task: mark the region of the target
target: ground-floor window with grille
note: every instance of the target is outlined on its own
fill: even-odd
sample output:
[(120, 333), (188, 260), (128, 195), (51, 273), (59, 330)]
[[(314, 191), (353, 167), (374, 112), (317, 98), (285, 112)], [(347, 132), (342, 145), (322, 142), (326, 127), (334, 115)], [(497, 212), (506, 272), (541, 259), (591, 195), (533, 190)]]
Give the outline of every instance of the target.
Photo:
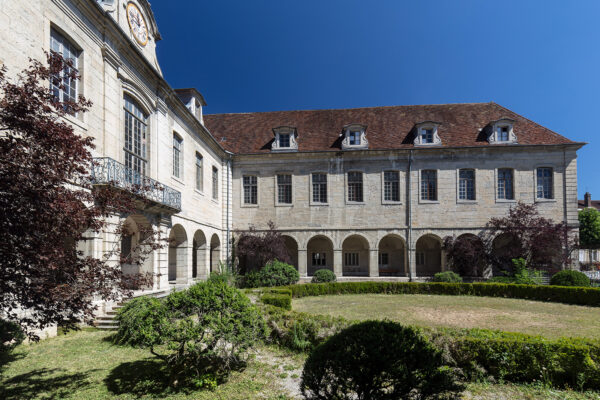
[(359, 264), (359, 254), (357, 253), (345, 253), (345, 265), (348, 266), (358, 266)]
[(416, 252), (416, 264), (419, 265), (425, 265), (425, 253), (423, 252)]
[(378, 255), (379, 261), (379, 265), (382, 266), (388, 266), (389, 262), (389, 254), (387, 253), (379, 253), (379, 257)]
[(312, 266), (326, 266), (326, 253), (312, 253)]

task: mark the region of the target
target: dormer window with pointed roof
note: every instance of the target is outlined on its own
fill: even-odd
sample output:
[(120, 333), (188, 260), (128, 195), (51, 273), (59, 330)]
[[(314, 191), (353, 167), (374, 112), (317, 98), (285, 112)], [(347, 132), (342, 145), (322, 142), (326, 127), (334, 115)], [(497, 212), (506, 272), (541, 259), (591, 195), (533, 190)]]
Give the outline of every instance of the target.
[(490, 133), (488, 137), (488, 142), (491, 144), (506, 144), (517, 143), (517, 138), (514, 132), (513, 127), (514, 120), (505, 118), (492, 122), (492, 128)]
[(295, 127), (283, 126), (278, 127), (273, 129), (275, 137), (272, 146), (271, 150), (275, 152), (285, 152), (296, 151), (298, 150), (297, 137), (297, 132)]
[(368, 149), (368, 141), (366, 137), (366, 126), (358, 124), (352, 124), (344, 127), (342, 135), (345, 137), (342, 141), (342, 149), (346, 150), (351, 149)]
[(416, 124), (417, 133), (413, 143), (417, 146), (422, 146), (441, 145), (442, 143), (440, 138), (438, 134), (438, 129), (439, 123), (431, 121), (427, 121)]

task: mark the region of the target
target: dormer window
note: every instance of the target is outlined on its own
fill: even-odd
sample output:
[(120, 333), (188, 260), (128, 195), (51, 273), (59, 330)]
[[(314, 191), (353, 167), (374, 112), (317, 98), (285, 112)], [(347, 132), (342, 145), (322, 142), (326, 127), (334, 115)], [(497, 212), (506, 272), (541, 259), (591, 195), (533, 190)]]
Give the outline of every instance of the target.
[(424, 145), (441, 145), (441, 140), (438, 134), (438, 127), (439, 123), (428, 121), (416, 124), (417, 133), (413, 143), (417, 146)]
[(366, 138), (366, 126), (358, 124), (352, 124), (344, 127), (342, 135), (344, 138), (342, 141), (342, 149), (368, 149), (368, 141)]
[(492, 128), (488, 137), (489, 144), (502, 144), (517, 143), (517, 138), (514, 132), (513, 127), (514, 120), (504, 118), (493, 122), (492, 124)]
[(296, 128), (287, 126), (283, 126), (272, 129), (274, 133), (275, 137), (272, 146), (272, 151), (277, 152), (277, 151), (282, 152), (297, 151), (298, 149)]

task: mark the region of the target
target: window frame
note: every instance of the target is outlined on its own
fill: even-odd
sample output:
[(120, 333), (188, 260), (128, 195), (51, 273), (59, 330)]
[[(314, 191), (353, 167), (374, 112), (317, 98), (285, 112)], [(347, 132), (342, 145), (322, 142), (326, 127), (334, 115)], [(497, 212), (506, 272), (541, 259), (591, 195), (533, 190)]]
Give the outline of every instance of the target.
[[(439, 169), (423, 168), (425, 169), (419, 169), (419, 174), (418, 178), (419, 183), (418, 192), (419, 203), (424, 204), (439, 204)], [(423, 186), (423, 172), (430, 171), (435, 172), (435, 199), (433, 200), (427, 199), (423, 199), (422, 184)]]
[[(74, 86), (74, 98), (69, 93), (67, 99), (76, 103), (79, 97), (84, 95), (83, 90), (83, 67), (84, 51), (71, 36), (67, 34), (61, 29), (52, 24), (51, 23), (48, 47), (49, 51), (55, 51), (65, 58), (65, 44), (67, 44), (69, 53), (75, 57), (70, 59), (74, 60), (74, 68), (80, 78), (69, 82), (69, 89), (72, 87), (71, 82)], [(67, 112), (67, 116), (70, 116), (81, 122), (84, 113), (73, 113)], [(56, 87), (58, 91), (59, 101), (64, 101), (65, 89), (60, 89)], [(57, 51), (53, 49), (53, 42), (56, 41), (60, 46), (61, 51)], [(50, 81), (50, 89), (53, 90), (54, 85)]]
[[(494, 186), (495, 190), (495, 198), (497, 203), (513, 203), (517, 202), (516, 182), (517, 178), (516, 169), (511, 167), (499, 167), (495, 169), (495, 182)], [(498, 188), (499, 190), (499, 180), (500, 170), (508, 170), (512, 171), (512, 199), (500, 198)]]
[[(285, 171), (277, 172), (274, 177), (274, 183), (275, 191), (274, 189), (275, 201), (275, 206), (280, 207), (289, 207), (293, 206), (294, 202), (294, 180), (293, 173)], [(280, 202), (279, 199), (279, 176), (285, 176), (290, 176), (290, 183), (289, 181), (290, 191), (290, 203)]]
[[(456, 197), (457, 203), (461, 203), (472, 204), (477, 203), (478, 199), (477, 191), (478, 187), (477, 182), (477, 169), (470, 167), (462, 167), (456, 169)], [(468, 198), (463, 199), (460, 197), (461, 183), (461, 179), (460, 175), (461, 171), (466, 171), (464, 170), (473, 171), (473, 193), (474, 199), (466, 199)]]
[[(204, 157), (199, 151), (195, 151), (195, 182), (194, 187), (195, 191), (201, 194), (204, 194)], [(200, 175), (198, 174), (199, 170), (199, 159), (200, 161), (200, 171), (201, 171)]]
[[(311, 267), (327, 267), (327, 252), (312, 252), (311, 255)], [(315, 257), (315, 255), (319, 256), (320, 257)], [(318, 260), (317, 264), (315, 261)]]
[[(184, 175), (184, 139), (175, 131), (173, 131), (172, 138), (173, 138), (172, 147), (172, 177), (177, 180), (183, 183)], [(177, 159), (177, 165), (175, 161), (176, 151), (178, 156)], [(179, 145), (179, 149), (176, 148), (176, 143), (180, 144)]]
[[(259, 201), (259, 184), (258, 173), (252, 173), (248, 172), (242, 174), (240, 179), (241, 191), (240, 189), (241, 197), (241, 207), (254, 208), (258, 207)], [(256, 181), (254, 185), (256, 188), (256, 203), (246, 203), (246, 187), (245, 178), (248, 177), (253, 177)]]
[[(142, 105), (138, 99), (128, 92), (124, 92), (121, 97), (123, 113), (123, 118), (121, 123), (123, 138), (122, 154), (123, 158), (123, 165), (142, 176), (148, 176), (150, 147), (150, 115)], [(136, 133), (136, 129), (140, 134), (139, 146), (140, 152), (139, 155), (135, 149)], [(128, 115), (131, 120), (130, 137), (128, 142)], [(137, 171), (135, 164), (138, 161), (144, 171)], [(128, 109), (128, 104), (131, 104), (133, 110)], [(136, 123), (140, 124), (137, 128), (133, 128)], [(130, 183), (134, 183), (141, 184), (141, 182), (135, 182), (131, 181)], [(129, 142), (131, 149), (127, 147)]]
[[(310, 171), (309, 186), (309, 204), (312, 206), (328, 206), (330, 197), (329, 188), (329, 173), (322, 171)], [(314, 175), (325, 175), (325, 190), (326, 202), (318, 202), (314, 201), (314, 183), (313, 179)]]
[[(343, 253), (343, 266), (346, 267), (360, 267), (360, 252), (358, 251), (348, 251)], [(353, 263), (348, 263), (348, 261), (352, 262)]]
[[(555, 179), (554, 174), (555, 176), (555, 168), (546, 164), (542, 165), (536, 165), (533, 171), (534, 177), (534, 198), (535, 202), (555, 202), (556, 200)], [(547, 198), (548, 197), (538, 197), (538, 169), (548, 169), (551, 171), (550, 180), (550, 185), (551, 197)]]
[[(364, 188), (366, 179), (365, 178), (366, 175), (364, 171), (360, 170), (350, 170), (345, 172), (345, 183), (344, 187), (346, 204), (351, 205), (365, 205), (365, 193)], [(361, 173), (361, 201), (354, 200), (350, 200), (350, 173)]]
[[(395, 169), (385, 169), (381, 171), (381, 200), (382, 204), (393, 205), (398, 205), (402, 204), (402, 190), (401, 190), (403, 183), (403, 175), (401, 170)], [(386, 184), (385, 175), (388, 172), (393, 172), (398, 174), (398, 200), (386, 200), (385, 195), (385, 188)]]
[(218, 202), (219, 198), (219, 168), (213, 164), (211, 173), (212, 194), (212, 200), (216, 202)]

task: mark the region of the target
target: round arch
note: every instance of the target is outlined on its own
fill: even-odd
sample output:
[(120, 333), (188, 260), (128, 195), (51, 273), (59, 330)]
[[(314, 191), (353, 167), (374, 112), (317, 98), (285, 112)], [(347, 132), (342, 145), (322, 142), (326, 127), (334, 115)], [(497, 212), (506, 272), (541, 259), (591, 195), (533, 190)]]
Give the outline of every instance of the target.
[(188, 245), (186, 232), (182, 225), (177, 224), (172, 227), (169, 235), (168, 264), (168, 281), (181, 281), (187, 279), (187, 249)]
[(148, 249), (144, 242), (150, 233), (152, 227), (150, 222), (143, 214), (131, 214), (123, 221), (120, 247), (121, 269), (124, 275), (129, 275), (151, 273), (153, 272), (153, 268), (154, 252)]
[(205, 277), (207, 274), (207, 256), (207, 242), (206, 237), (202, 230), (197, 230), (194, 234), (192, 246), (192, 278)]
[(317, 235), (310, 238), (307, 243), (307, 272), (308, 276), (314, 275), (314, 272), (320, 269), (330, 269), (333, 273), (333, 241), (328, 237), (324, 235)]
[(291, 265), (298, 269), (298, 241), (294, 237), (290, 235), (285, 234), (282, 235), (290, 260)]
[(416, 243), (416, 276), (432, 276), (436, 273), (442, 271), (442, 240), (438, 236), (431, 234), (425, 234), (418, 239)]
[(389, 234), (380, 239), (378, 246), (378, 260), (379, 276), (406, 276), (406, 247), (404, 239), (400, 236), (396, 234)]
[(369, 242), (365, 237), (359, 234), (353, 234), (346, 237), (342, 243), (342, 272), (343, 276), (369, 276)]

